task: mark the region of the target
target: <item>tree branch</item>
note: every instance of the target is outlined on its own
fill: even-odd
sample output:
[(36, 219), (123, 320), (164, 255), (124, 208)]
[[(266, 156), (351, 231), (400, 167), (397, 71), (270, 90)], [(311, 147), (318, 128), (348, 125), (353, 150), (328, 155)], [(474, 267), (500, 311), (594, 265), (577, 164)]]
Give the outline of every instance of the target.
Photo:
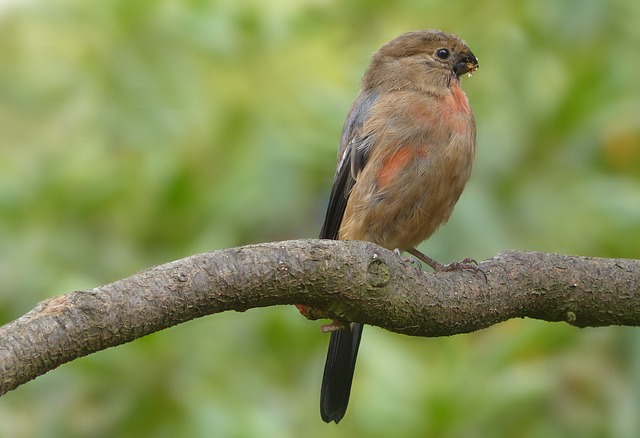
[(278, 305), (305, 304), (327, 316), (379, 326), (398, 333), (429, 337), (472, 332), (515, 317), (528, 317), (550, 321), (564, 321), (575, 326), (640, 325), (640, 260), (587, 258), (528, 252), (504, 252), (479, 264), (486, 276), (468, 271), (432, 273), (422, 272), (392, 252), (370, 243), (322, 240), (298, 240), (253, 245), (205, 253), (155, 267), (110, 284), (45, 300), (21, 318), (0, 327), (0, 395), (68, 361), (113, 346), (122, 344), (143, 336), (201, 316), (230, 310), (243, 311), (251, 308)]

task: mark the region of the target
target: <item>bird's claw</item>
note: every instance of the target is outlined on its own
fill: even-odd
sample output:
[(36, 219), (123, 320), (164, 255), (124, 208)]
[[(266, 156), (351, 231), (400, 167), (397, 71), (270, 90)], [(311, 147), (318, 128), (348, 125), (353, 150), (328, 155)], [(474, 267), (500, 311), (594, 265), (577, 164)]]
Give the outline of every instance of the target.
[(484, 277), (486, 282), (488, 279), (486, 273), (481, 268), (476, 260), (471, 258), (465, 258), (465, 259), (447, 264), (446, 265), (442, 264), (436, 267), (435, 272), (468, 271), (474, 273), (481, 273)]
[(408, 265), (409, 265), (414, 268), (417, 272), (417, 273), (421, 273), (422, 271), (422, 265), (418, 259), (412, 256), (408, 257), (402, 257), (401, 255), (401, 251), (397, 248), (393, 250), (393, 253), (398, 256), (401, 260), (403, 264)]
[(320, 329), (322, 333), (329, 333), (340, 330), (348, 326), (348, 324), (342, 321), (338, 320), (334, 320), (329, 324), (327, 324), (321, 325)]
[(407, 252), (431, 267), (436, 272), (468, 271), (475, 273), (479, 272), (485, 277), (485, 283), (488, 279), (486, 274), (479, 266), (478, 262), (471, 258), (466, 258), (461, 261), (457, 261), (445, 265), (427, 256), (419, 251), (415, 248), (411, 248)]

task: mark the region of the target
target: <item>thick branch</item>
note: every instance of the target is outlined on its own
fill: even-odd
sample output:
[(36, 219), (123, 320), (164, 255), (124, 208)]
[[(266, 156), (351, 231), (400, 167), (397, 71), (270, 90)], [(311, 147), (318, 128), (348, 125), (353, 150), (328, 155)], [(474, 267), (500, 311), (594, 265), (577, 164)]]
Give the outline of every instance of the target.
[(537, 253), (505, 252), (479, 264), (486, 275), (466, 272), (423, 273), (393, 253), (370, 243), (320, 240), (301, 240), (247, 246), (205, 253), (155, 267), (122, 280), (87, 291), (78, 291), (44, 301), (26, 315), (0, 328), (0, 395), (68, 361), (201, 316), (231, 310), (242, 311), (250, 308), (300, 303), (320, 309), (329, 316), (376, 325), (392, 331), (417, 336), (439, 336), (470, 332), (516, 317), (528, 317), (552, 321), (565, 321), (575, 326), (640, 325), (640, 261), (623, 259), (601, 259)]

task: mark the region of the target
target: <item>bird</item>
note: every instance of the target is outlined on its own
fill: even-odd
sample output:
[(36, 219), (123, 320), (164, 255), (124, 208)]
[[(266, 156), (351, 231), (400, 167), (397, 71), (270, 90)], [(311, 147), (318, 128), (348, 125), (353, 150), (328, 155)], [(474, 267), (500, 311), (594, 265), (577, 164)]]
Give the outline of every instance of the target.
[[(356, 240), (369, 241), (391, 250), (407, 252), (430, 266), (437, 272), (467, 268), (467, 260), (444, 265), (417, 250), (416, 246), (433, 234), (450, 216), (470, 176), (475, 153), (476, 128), (471, 106), (460, 84), (460, 77), (465, 74), (470, 75), (478, 69), (478, 60), (465, 43), (456, 35), (435, 29), (424, 29), (404, 33), (381, 47), (373, 55), (360, 83), (359, 94), (351, 106), (342, 131), (336, 170), (325, 218), (320, 235), (320, 239)], [(322, 329), (331, 333), (321, 388), (321, 416), (324, 421), (337, 423), (344, 417), (349, 399), (363, 324), (355, 322), (335, 321)]]

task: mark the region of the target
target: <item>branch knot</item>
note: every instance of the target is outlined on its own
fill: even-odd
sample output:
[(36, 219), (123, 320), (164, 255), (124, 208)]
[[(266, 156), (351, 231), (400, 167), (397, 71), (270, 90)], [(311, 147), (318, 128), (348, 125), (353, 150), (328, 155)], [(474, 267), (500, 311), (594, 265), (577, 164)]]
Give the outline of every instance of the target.
[(369, 287), (375, 288), (379, 288), (383, 287), (387, 285), (389, 281), (391, 276), (389, 267), (380, 257), (377, 253), (374, 253), (368, 265), (367, 270), (367, 283)]

